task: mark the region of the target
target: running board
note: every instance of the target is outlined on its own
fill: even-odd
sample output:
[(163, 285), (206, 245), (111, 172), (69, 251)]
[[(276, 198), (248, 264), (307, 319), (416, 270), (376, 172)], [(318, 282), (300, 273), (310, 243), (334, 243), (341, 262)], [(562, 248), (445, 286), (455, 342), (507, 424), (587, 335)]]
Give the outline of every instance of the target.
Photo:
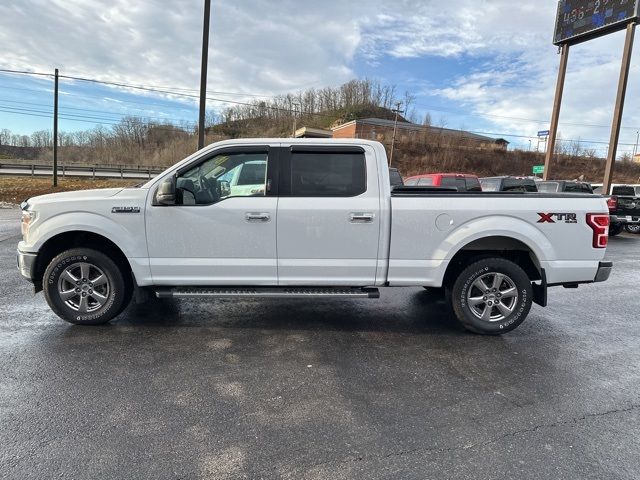
[(379, 289), (373, 288), (304, 287), (175, 287), (155, 288), (156, 298), (212, 297), (223, 298), (235, 298), (239, 297), (254, 298), (324, 298), (328, 297), (357, 298), (367, 298), (376, 299), (380, 297)]

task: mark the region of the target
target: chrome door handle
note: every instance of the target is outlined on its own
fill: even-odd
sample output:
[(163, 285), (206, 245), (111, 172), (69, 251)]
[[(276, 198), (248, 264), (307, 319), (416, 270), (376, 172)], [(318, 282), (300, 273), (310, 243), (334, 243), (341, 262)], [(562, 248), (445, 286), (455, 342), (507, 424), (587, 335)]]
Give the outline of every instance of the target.
[(351, 223), (372, 223), (375, 217), (373, 213), (363, 213), (359, 212), (357, 213), (352, 213), (349, 215), (349, 219)]
[(266, 222), (270, 221), (270, 217), (271, 218), (269, 213), (260, 213), (248, 212), (245, 214), (245, 218), (247, 222)]

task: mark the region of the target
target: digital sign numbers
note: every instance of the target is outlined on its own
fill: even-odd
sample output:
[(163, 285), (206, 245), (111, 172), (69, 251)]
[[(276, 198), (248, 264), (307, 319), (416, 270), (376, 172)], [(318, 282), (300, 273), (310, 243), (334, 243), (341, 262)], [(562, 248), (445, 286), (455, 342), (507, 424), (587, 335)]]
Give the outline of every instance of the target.
[(638, 7), (640, 0), (560, 0), (558, 7), (558, 12), (554, 40), (555, 46), (567, 43), (577, 43), (622, 29), (632, 20), (638, 18)]

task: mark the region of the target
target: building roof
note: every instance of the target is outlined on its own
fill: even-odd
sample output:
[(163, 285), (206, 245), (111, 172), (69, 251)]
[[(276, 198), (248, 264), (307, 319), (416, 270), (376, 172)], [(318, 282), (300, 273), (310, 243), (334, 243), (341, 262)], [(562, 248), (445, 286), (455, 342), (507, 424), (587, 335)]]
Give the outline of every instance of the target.
[(303, 127), (295, 130), (295, 138), (331, 138), (333, 135), (333, 131), (319, 128)]
[[(417, 131), (427, 130), (435, 134), (450, 136), (456, 136), (476, 141), (494, 143), (501, 143), (510, 144), (507, 140), (498, 137), (498, 139), (461, 130), (450, 129), (441, 127), (428, 126), (407, 122), (398, 121), (397, 125), (398, 129)], [(378, 126), (390, 128), (394, 127), (396, 121), (376, 118), (366, 118), (364, 119), (358, 119), (336, 126), (331, 129), (333, 131), (339, 130), (355, 124), (361, 124)]]

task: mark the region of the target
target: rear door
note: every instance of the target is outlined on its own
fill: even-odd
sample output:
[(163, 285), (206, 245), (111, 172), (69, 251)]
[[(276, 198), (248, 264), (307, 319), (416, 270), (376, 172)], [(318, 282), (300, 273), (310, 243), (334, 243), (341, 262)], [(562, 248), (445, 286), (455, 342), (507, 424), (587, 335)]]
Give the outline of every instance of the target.
[(281, 154), (277, 230), (278, 272), (279, 285), (369, 286), (375, 284), (380, 230), (380, 191), (375, 153), (371, 147), (305, 146), (300, 145), (281, 149)]

